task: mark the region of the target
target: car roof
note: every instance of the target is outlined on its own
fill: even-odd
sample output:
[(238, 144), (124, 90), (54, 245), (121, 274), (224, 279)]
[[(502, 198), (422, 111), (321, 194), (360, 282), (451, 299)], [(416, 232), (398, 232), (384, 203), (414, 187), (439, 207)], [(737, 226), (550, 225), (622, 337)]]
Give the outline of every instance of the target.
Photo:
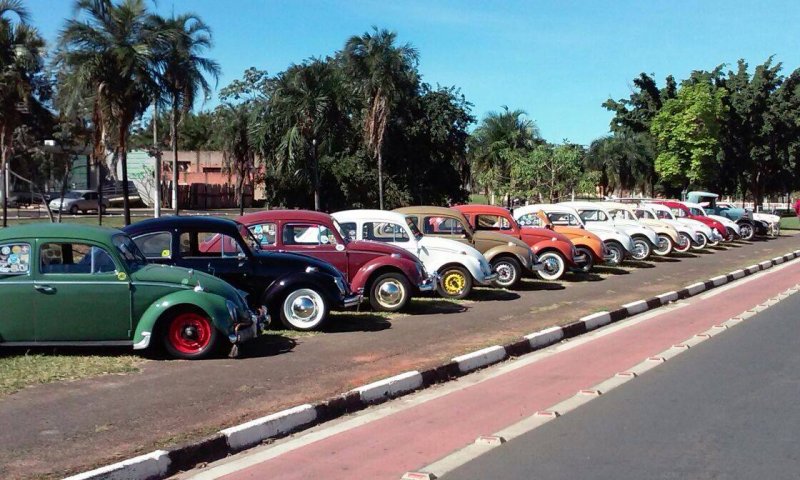
[(525, 214), (542, 210), (546, 212), (561, 213), (568, 213), (577, 215), (577, 211), (570, 206), (559, 204), (532, 204), (518, 207), (514, 211), (515, 215), (521, 212)]
[(410, 206), (395, 209), (394, 211), (405, 215), (414, 214), (425, 214), (443, 216), (454, 216), (458, 217), (462, 216), (461, 212), (452, 209), (447, 207), (431, 206)]
[(501, 216), (510, 215), (510, 211), (505, 208), (497, 206), (481, 204), (465, 204), (453, 206), (453, 208), (463, 213), (495, 215)]
[(627, 210), (631, 210), (635, 207), (632, 204), (613, 201), (603, 201), (601, 202), (597, 202), (608, 208), (612, 209)]
[(718, 194), (702, 191), (692, 191), (687, 193), (687, 195), (692, 196), (698, 196), (709, 197), (718, 198)]
[(238, 231), (240, 224), (232, 219), (206, 216), (178, 216), (171, 215), (158, 218), (148, 219), (130, 225), (122, 229), (126, 232), (135, 232), (152, 231), (160, 229), (172, 229), (176, 228), (193, 229), (201, 229), (206, 228), (218, 230), (231, 229)]
[(250, 213), (236, 219), (245, 224), (250, 224), (262, 221), (295, 220), (328, 223), (330, 222), (330, 215), (326, 213), (310, 210), (277, 209), (275, 210), (266, 210)]
[(0, 230), (0, 241), (14, 239), (46, 237), (54, 238), (77, 239), (81, 239), (107, 243), (113, 235), (124, 233), (117, 229), (89, 225), (63, 224), (38, 222), (29, 224), (9, 227)]
[(576, 209), (592, 209), (605, 210), (607, 207), (600, 202), (578, 201), (570, 201), (568, 202), (561, 202), (561, 204), (567, 206), (572, 207)]
[(684, 201), (683, 204), (691, 208), (703, 208), (703, 206), (702, 205), (698, 203), (688, 202)]
[(344, 217), (353, 218), (364, 221), (389, 221), (403, 224), (407, 221), (405, 215), (394, 211), (389, 211), (373, 209), (353, 209), (349, 210), (341, 211), (332, 214), (333, 218)]

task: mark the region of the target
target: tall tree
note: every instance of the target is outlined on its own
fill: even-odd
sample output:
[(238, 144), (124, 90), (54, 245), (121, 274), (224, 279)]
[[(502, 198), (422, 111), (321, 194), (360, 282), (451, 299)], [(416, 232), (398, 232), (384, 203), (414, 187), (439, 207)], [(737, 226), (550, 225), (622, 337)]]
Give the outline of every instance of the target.
[(178, 128), (182, 120), (193, 107), (201, 92), (205, 100), (213, 92), (205, 75), (217, 80), (221, 72), (219, 65), (216, 61), (202, 56), (204, 50), (212, 47), (211, 30), (196, 14), (188, 13), (177, 17), (165, 18), (154, 16), (150, 17), (150, 28), (155, 31), (168, 32), (167, 41), (160, 43), (158, 54), (161, 71), (160, 79), (161, 90), (171, 108), (170, 127), (171, 146), (173, 155), (172, 168), (173, 175), (172, 206), (177, 216), (178, 212)]
[(378, 171), (379, 209), (384, 209), (383, 172), (383, 148), (387, 126), (394, 107), (404, 92), (415, 88), (417, 83), (416, 67), (418, 62), (418, 52), (409, 43), (399, 46), (395, 45), (397, 34), (390, 31), (373, 27), (372, 33), (366, 32), (360, 36), (353, 36), (346, 42), (343, 54), (349, 72), (357, 87), (357, 91), (363, 96), (366, 102), (366, 110), (363, 116), (363, 133), (368, 153), (376, 159)]
[(0, 0), (0, 155), (2, 159), (0, 165), (2, 198), (2, 221), (3, 227), (7, 226), (7, 200), (9, 183), (8, 168), (9, 155), (12, 149), (13, 135), (23, 116), (32, 107), (34, 88), (34, 76), (41, 71), (43, 63), (44, 41), (35, 29), (26, 24), (29, 13), (20, 0)]
[(169, 32), (151, 29), (150, 15), (146, 8), (143, 0), (123, 0), (117, 4), (110, 0), (75, 0), (76, 17), (68, 20), (59, 37), (59, 53), (57, 61), (75, 85), (75, 91), (92, 91), (95, 98), (95, 125), (102, 123), (101, 131), (107, 131), (109, 137), (114, 139), (116, 155), (121, 163), (125, 225), (130, 224), (130, 210), (127, 168), (127, 143), (130, 127), (134, 120), (148, 108), (158, 89), (157, 76), (159, 46), (168, 39)]
[(612, 135), (600, 138), (592, 142), (585, 158), (585, 166), (591, 171), (597, 172), (602, 195), (609, 195), (616, 191), (640, 192), (645, 195), (652, 195), (655, 176), (653, 161), (654, 157), (654, 148), (650, 134), (645, 132), (635, 133), (625, 129), (621, 129)]
[(249, 110), (247, 104), (223, 104), (216, 109), (217, 113), (216, 119), (222, 136), (222, 147), (225, 171), (230, 175), (236, 175), (236, 195), (238, 199), (240, 215), (244, 215), (244, 190), (245, 180), (251, 178), (255, 166), (256, 156), (256, 147), (252, 137), (253, 125), (253, 112)]

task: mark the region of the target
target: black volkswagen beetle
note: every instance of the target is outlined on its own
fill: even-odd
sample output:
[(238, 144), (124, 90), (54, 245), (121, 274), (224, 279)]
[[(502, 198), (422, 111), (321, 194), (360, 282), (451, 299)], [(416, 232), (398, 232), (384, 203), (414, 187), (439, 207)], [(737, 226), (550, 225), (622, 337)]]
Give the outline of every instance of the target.
[(181, 266), (209, 273), (225, 280), (232, 285), (248, 294), (248, 301), (253, 308), (265, 307), (274, 318), (278, 316), (287, 328), (306, 331), (317, 329), (326, 321), (331, 308), (338, 309), (357, 305), (361, 298), (351, 292), (341, 272), (327, 262), (299, 254), (261, 251), (258, 242), (247, 228), (236, 221), (213, 217), (192, 217), (168, 216), (136, 223), (123, 229), (135, 242), (150, 262)]

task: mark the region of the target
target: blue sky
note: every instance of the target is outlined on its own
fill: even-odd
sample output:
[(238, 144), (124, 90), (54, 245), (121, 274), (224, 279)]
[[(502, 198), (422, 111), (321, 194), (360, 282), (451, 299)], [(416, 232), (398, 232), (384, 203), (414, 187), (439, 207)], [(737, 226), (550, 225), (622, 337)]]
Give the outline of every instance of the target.
[[(606, 99), (628, 97), (632, 79), (641, 72), (654, 73), (661, 84), (668, 73), (682, 80), (694, 69), (711, 69), (722, 62), (732, 65), (743, 57), (753, 66), (773, 55), (784, 64), (784, 75), (800, 66), (800, 2), (786, 1), (655, 0), (453, 1), (397, 0), (386, 1), (264, 0), (157, 0), (157, 10), (163, 15), (194, 11), (212, 27), (216, 46), (208, 53), (220, 63), (224, 72), (218, 85), (225, 86), (252, 65), (274, 74), (311, 56), (326, 56), (341, 48), (349, 36), (366, 32), (372, 25), (397, 31), (401, 43), (409, 42), (420, 51), (420, 72), (427, 83), (458, 86), (474, 106), (473, 113), (479, 119), (504, 105), (525, 110), (549, 142), (565, 140), (586, 144), (607, 133), (611, 115), (600, 106)], [(54, 41), (65, 17), (72, 15), (72, 0), (29, 0), (33, 21), (48, 41)]]

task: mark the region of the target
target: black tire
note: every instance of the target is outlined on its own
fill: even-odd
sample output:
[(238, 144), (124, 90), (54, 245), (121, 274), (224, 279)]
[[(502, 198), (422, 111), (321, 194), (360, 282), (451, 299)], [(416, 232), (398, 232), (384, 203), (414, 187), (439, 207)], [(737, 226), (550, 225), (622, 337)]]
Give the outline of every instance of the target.
[(651, 249), (653, 253), (659, 256), (665, 256), (672, 252), (674, 247), (674, 243), (668, 235), (664, 234), (658, 234), (658, 239), (659, 243), (656, 248)]
[(520, 282), (522, 275), (522, 271), (520, 263), (516, 259), (506, 256), (502, 257), (493, 259), (491, 263), (493, 272), (498, 275), (497, 279), (492, 283), (499, 288), (512, 288)]
[(472, 289), (473, 283), (473, 279), (470, 273), (464, 267), (458, 266), (449, 266), (443, 268), (439, 271), (440, 275), (440, 281), (437, 286), (437, 291), (443, 298), (462, 299), (469, 295)]
[(708, 245), (708, 240), (704, 233), (699, 233), (698, 238), (697, 245), (693, 244), (691, 248), (694, 250), (701, 250), (707, 247)]
[(692, 241), (691, 236), (683, 232), (679, 232), (679, 236), (683, 244), (681, 245), (674, 245), (674, 251), (681, 253), (688, 251), (692, 246)]
[(576, 249), (580, 255), (584, 255), (586, 260), (577, 270), (584, 273), (589, 273), (594, 266), (594, 257), (591, 249), (587, 247), (583, 246), (577, 246)]
[(605, 263), (607, 263), (612, 266), (617, 266), (621, 264), (624, 260), (625, 256), (625, 250), (623, 246), (618, 242), (614, 241), (609, 241), (606, 245), (606, 247), (612, 255), (612, 258)]
[(651, 245), (647, 238), (642, 236), (636, 236), (632, 237), (633, 245), (634, 246), (632, 254), (633, 259), (639, 261), (643, 261), (647, 259), (650, 255), (652, 251)]
[(369, 290), (369, 301), (372, 309), (376, 311), (395, 312), (401, 310), (407, 304), (411, 297), (411, 286), (405, 275), (395, 272), (391, 272), (378, 276), (372, 283)]
[(714, 247), (720, 244), (719, 240), (713, 240), (710, 238), (706, 237), (706, 239), (708, 246)]
[(79, 214), (78, 213), (78, 207), (75, 205), (73, 205), (69, 210), (70, 214), (75, 215)]
[(562, 255), (556, 251), (550, 250), (543, 253), (538, 254), (538, 258), (543, 265), (543, 269), (536, 272), (541, 279), (549, 281), (557, 281), (563, 276), (566, 271), (566, 261)]
[(324, 296), (313, 287), (299, 287), (288, 293), (278, 304), (279, 316), (284, 326), (288, 329), (300, 331), (310, 331), (319, 330), (326, 322), (329, 316), (329, 309), (328, 304)]
[(740, 237), (742, 240), (749, 241), (755, 236), (755, 229), (753, 225), (747, 222), (742, 222), (744, 223), (739, 224), (740, 228)]
[(210, 318), (204, 313), (194, 310), (182, 310), (171, 315), (165, 324), (159, 329), (162, 342), (168, 354), (175, 358), (193, 360), (207, 358), (215, 352), (219, 343), (220, 335)]

